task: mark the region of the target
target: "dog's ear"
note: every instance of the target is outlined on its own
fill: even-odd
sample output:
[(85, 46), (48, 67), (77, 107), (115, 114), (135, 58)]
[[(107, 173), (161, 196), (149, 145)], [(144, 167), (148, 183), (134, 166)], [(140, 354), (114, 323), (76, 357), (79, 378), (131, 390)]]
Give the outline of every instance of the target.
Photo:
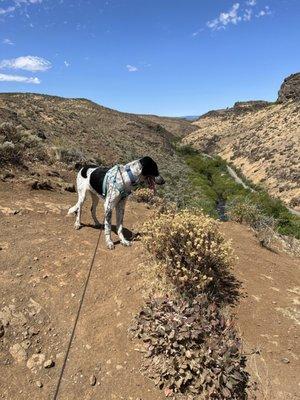
[(139, 160), (142, 166), (142, 175), (145, 176), (155, 176), (153, 177), (159, 176), (159, 173), (158, 168), (156, 163), (151, 157), (147, 156), (145, 156)]

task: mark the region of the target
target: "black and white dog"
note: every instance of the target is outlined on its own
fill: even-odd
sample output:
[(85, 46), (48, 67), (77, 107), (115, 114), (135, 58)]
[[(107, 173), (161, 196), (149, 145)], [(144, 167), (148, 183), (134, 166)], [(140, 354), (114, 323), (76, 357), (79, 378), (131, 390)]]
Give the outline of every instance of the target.
[(117, 232), (121, 242), (124, 246), (128, 246), (132, 243), (124, 238), (123, 231), (123, 221), (126, 202), (128, 195), (132, 192), (132, 187), (144, 182), (148, 184), (149, 188), (154, 189), (156, 184), (161, 185), (165, 183), (164, 179), (160, 176), (156, 162), (150, 157), (147, 156), (124, 165), (117, 165), (109, 169), (95, 166), (88, 166), (84, 167), (78, 172), (77, 179), (77, 186), (78, 200), (75, 206), (69, 209), (68, 214), (76, 213), (75, 229), (80, 229), (81, 225), (81, 211), (87, 192), (90, 192), (92, 199), (91, 213), (96, 226), (101, 226), (96, 215), (96, 209), (100, 198), (104, 199), (105, 223), (105, 236), (107, 245), (109, 249), (113, 249), (114, 245), (111, 239), (111, 230), (112, 210), (116, 207), (116, 220)]

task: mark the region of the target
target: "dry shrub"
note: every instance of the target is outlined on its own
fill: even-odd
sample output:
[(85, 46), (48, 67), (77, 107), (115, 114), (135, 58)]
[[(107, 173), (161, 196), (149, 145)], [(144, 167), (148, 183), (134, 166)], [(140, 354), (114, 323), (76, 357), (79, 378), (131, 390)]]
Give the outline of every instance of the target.
[(226, 319), (215, 304), (210, 304), (205, 295), (201, 295), (191, 300), (172, 300), (165, 298), (149, 300), (136, 318), (131, 330), (135, 336), (144, 342), (146, 353), (144, 365), (147, 374), (160, 389), (164, 389), (167, 396), (173, 396), (178, 393), (187, 394), (189, 399), (245, 399), (245, 394), (248, 378), (244, 368), (244, 360), (241, 354), (241, 343), (230, 319)]
[(231, 219), (239, 223), (244, 223), (253, 227), (255, 225), (258, 223), (261, 216), (261, 212), (257, 205), (249, 201), (238, 201), (232, 203), (229, 209), (229, 215)]
[(136, 200), (139, 203), (152, 203), (154, 199), (154, 195), (153, 191), (148, 188), (140, 188), (136, 190), (135, 191), (133, 196), (135, 201)]
[(171, 284), (179, 293), (187, 295), (194, 295), (206, 289), (217, 281), (222, 275), (226, 273), (232, 262), (232, 251), (229, 244), (220, 233), (217, 222), (200, 212), (183, 210), (177, 213), (169, 212), (165, 214), (159, 214), (153, 219), (145, 223), (143, 227), (144, 234), (143, 240), (148, 250), (154, 258), (156, 262), (155, 272), (159, 281), (167, 284)]

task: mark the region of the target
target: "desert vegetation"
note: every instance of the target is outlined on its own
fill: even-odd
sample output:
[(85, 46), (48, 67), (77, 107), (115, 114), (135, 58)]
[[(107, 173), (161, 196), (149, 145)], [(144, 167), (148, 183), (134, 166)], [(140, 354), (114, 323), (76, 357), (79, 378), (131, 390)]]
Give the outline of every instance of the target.
[(299, 131), (300, 127), (299, 110), (299, 101), (291, 101), (278, 103), (256, 102), (235, 103), (234, 107), (222, 110), (212, 111), (204, 115), (192, 124), (198, 129), (183, 138), (183, 143), (192, 145), (200, 151), (213, 155), (219, 155), (228, 162), (232, 163), (235, 168), (239, 168), (247, 178), (256, 184), (263, 184), (270, 195), (280, 198), (287, 206), (298, 207), (299, 201), (299, 174), (297, 168), (299, 161)]
[(228, 276), (234, 258), (230, 245), (219, 232), (217, 222), (198, 211), (184, 210), (156, 214), (155, 218), (143, 225), (143, 241), (149, 255), (149, 264), (145, 269), (146, 286), (151, 288), (151, 295), (133, 323), (130, 331), (143, 342), (146, 350), (146, 357), (144, 365), (145, 372), (165, 393), (169, 397), (179, 394), (189, 395), (189, 398), (234, 399), (245, 399), (248, 376), (245, 370), (245, 360), (242, 354), (241, 343), (231, 319), (225, 311), (225, 307), (237, 294), (236, 289), (223, 278)]
[[(202, 154), (190, 146), (182, 146), (177, 148), (178, 153), (185, 161), (190, 169), (188, 176), (191, 187), (191, 192), (197, 188), (201, 195), (195, 198), (192, 195), (188, 205), (196, 206), (201, 208), (210, 215), (214, 217), (220, 217), (231, 218), (239, 222), (246, 223), (252, 227), (257, 229), (261, 226), (267, 225), (272, 228), (281, 235), (290, 236), (300, 239), (300, 218), (289, 211), (280, 199), (271, 197), (261, 186), (253, 185), (248, 180), (247, 184), (250, 188), (246, 189), (241, 185), (235, 182), (228, 173), (226, 161), (217, 156), (213, 158)], [(222, 205), (221, 209), (218, 207)]]

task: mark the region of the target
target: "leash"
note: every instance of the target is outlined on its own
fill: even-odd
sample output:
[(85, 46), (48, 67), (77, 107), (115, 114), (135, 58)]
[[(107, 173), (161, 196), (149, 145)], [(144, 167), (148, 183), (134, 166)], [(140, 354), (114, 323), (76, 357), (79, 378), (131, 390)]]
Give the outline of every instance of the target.
[[(74, 323), (70, 338), (65, 356), (57, 384), (53, 400), (57, 400), (62, 381), (62, 380), (68, 359), (77, 326), (84, 300), (92, 271), (97, 252), (99, 245), (102, 232), (102, 228), (99, 233), (95, 248), (88, 272), (81, 298)], [(103, 224), (104, 227), (105, 219), (105, 215), (104, 213)], [(112, 194), (112, 190), (111, 189), (109, 201)], [(119, 170), (118, 168), (117, 170), (115, 179)], [(123, 176), (122, 179), (123, 181)]]

